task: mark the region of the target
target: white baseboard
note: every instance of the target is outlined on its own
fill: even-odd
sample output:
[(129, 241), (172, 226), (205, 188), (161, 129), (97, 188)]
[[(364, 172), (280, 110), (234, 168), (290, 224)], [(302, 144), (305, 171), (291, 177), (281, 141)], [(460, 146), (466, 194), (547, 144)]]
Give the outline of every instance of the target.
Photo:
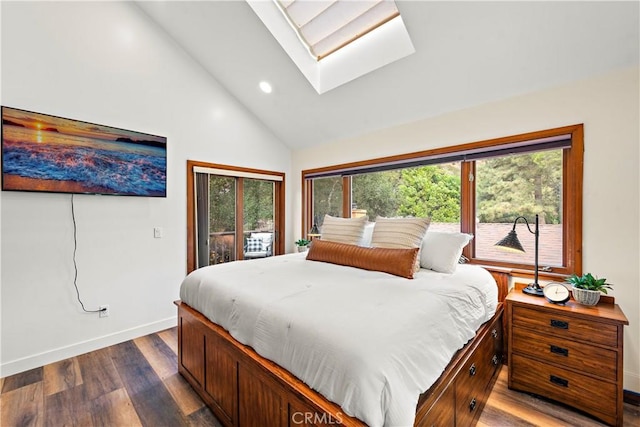
[(136, 338), (177, 326), (177, 316), (172, 317), (100, 337), (26, 357), (7, 362), (0, 365), (0, 377), (4, 377), (32, 369), (92, 351), (127, 341)]
[(632, 391), (636, 393), (640, 393), (640, 375), (625, 370), (624, 372), (623, 385), (623, 389)]

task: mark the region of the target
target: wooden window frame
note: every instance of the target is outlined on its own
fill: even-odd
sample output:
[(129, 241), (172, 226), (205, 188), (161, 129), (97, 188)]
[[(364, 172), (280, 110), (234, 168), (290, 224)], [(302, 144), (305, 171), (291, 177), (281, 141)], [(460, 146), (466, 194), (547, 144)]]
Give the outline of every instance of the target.
[[(556, 267), (550, 272), (539, 271), (540, 277), (546, 279), (556, 279), (572, 274), (582, 274), (582, 231), (584, 132), (582, 123), (568, 126), (544, 130), (446, 147), (312, 169), (302, 171), (303, 208), (302, 213), (302, 235), (306, 235), (313, 220), (313, 176), (320, 174), (327, 176), (334, 170), (337, 174), (345, 170), (373, 168), (382, 164), (409, 162), (413, 160), (497, 147), (514, 143), (540, 140), (571, 134), (571, 147), (563, 150), (562, 224), (563, 228), (563, 241), (562, 266)], [(475, 220), (476, 206), (475, 181), (467, 178), (471, 174), (475, 175), (475, 161), (461, 161), (461, 231), (475, 235)], [(493, 260), (479, 259), (475, 257), (475, 245), (466, 246), (463, 253), (473, 263), (483, 265), (493, 269), (508, 269), (513, 275), (526, 276), (533, 276), (532, 265)], [(351, 181), (349, 176), (343, 176), (343, 216), (348, 217), (351, 213)]]
[[(275, 189), (274, 192), (275, 202), (274, 224), (275, 230), (274, 236), (273, 251), (274, 255), (283, 254), (285, 249), (285, 173), (281, 172), (249, 168), (217, 164), (199, 161), (187, 160), (187, 207), (187, 274), (196, 269), (196, 240), (195, 236), (196, 230), (195, 192), (194, 171), (194, 167), (200, 167), (225, 170), (232, 172), (268, 175), (281, 178), (281, 180), (274, 180)], [(242, 212), (243, 207), (243, 198), (239, 196), (243, 193), (236, 193), (239, 195), (236, 199), (236, 211)], [(238, 255), (238, 260), (242, 259), (242, 243), (236, 239), (236, 250)], [(237, 190), (242, 190), (243, 181), (241, 179), (238, 183), (239, 187)], [(243, 228), (243, 224), (236, 224), (236, 231)], [(235, 217), (238, 223), (239, 215)], [(242, 178), (242, 176), (236, 176), (236, 178)]]

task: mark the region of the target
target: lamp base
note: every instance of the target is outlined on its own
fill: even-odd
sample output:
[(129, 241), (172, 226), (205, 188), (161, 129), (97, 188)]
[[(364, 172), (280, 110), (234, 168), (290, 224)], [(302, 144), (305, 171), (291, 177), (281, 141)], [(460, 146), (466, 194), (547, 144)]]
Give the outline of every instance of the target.
[(544, 296), (543, 289), (539, 287), (540, 286), (534, 283), (531, 283), (526, 287), (522, 289), (522, 292), (530, 295), (539, 296), (541, 297)]

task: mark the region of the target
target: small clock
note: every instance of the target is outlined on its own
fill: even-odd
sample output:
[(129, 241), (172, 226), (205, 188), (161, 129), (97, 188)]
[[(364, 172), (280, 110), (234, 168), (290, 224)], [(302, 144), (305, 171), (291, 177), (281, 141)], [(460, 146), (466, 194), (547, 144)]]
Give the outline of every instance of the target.
[(567, 287), (560, 283), (548, 283), (543, 289), (544, 295), (549, 302), (557, 304), (563, 304), (567, 302), (570, 298), (570, 292)]

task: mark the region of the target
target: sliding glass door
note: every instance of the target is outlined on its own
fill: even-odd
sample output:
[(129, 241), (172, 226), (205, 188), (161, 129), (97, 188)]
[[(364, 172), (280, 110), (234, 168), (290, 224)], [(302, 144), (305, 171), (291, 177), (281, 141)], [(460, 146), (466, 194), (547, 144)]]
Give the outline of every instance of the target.
[(217, 264), (236, 260), (236, 178), (212, 175), (204, 173), (196, 173), (197, 188), (198, 260), (198, 267)]
[(239, 260), (263, 258), (282, 253), (278, 232), (281, 215), (279, 210), (283, 177), (212, 168), (194, 167), (193, 172), (194, 192), (195, 236), (196, 268)]
[(243, 259), (252, 259), (273, 256), (273, 247), (275, 232), (275, 183), (271, 181), (242, 178), (243, 198)]

